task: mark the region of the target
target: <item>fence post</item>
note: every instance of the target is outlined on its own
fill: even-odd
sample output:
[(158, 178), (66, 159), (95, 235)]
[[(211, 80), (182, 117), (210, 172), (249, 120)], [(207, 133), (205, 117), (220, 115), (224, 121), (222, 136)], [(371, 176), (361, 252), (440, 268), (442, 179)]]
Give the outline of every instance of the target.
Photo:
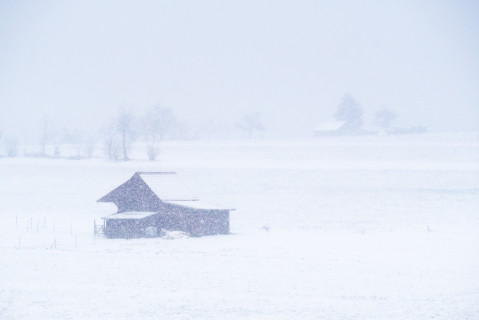
[(50, 249), (55, 248), (56, 250), (56, 238), (55, 236), (54, 241), (50, 247)]

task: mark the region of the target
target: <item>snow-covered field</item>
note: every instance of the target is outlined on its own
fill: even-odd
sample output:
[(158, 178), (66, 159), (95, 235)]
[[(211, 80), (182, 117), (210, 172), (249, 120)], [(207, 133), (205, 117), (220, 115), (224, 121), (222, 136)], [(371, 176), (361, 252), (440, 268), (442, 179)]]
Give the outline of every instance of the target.
[[(0, 158), (0, 319), (479, 319), (479, 134), (427, 134), (415, 136), (334, 138), (273, 141), (164, 142), (159, 161), (149, 163), (139, 145), (130, 162), (112, 162), (99, 158), (87, 160)], [(198, 238), (114, 240), (93, 236), (93, 221), (114, 212), (116, 208), (112, 204), (96, 203), (97, 199), (131, 177), (134, 171), (175, 170), (203, 201), (237, 209), (231, 213), (231, 235)]]

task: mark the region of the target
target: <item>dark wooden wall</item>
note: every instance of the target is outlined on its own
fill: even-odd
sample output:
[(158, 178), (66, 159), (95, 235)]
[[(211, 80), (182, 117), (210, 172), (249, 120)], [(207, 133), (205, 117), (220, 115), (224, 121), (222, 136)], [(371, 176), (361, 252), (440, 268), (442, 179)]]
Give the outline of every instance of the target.
[(106, 237), (111, 238), (136, 238), (145, 237), (145, 228), (147, 227), (156, 226), (156, 216), (150, 216), (142, 219), (106, 219), (105, 224), (105, 228), (104, 233)]
[(164, 211), (152, 216), (142, 219), (106, 219), (105, 224), (105, 236), (109, 238), (134, 238), (145, 237), (145, 229), (148, 227), (156, 227), (158, 232), (162, 229), (173, 231), (181, 231), (186, 232), (194, 237), (219, 234), (229, 234), (229, 210), (202, 210), (182, 208), (180, 209), (176, 208), (176, 210), (168, 213)]
[(201, 210), (187, 209), (185, 210), (177, 210), (173, 213), (159, 213), (157, 218), (158, 220), (157, 224), (160, 229), (173, 230), (186, 232), (193, 236), (200, 236), (220, 234), (229, 234), (229, 210)]

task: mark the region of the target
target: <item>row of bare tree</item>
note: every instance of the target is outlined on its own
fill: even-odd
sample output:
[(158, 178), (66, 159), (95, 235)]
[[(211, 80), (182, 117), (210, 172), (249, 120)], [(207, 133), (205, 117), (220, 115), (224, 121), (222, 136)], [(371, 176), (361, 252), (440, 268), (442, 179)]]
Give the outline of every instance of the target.
[[(101, 132), (104, 140), (103, 143), (105, 152), (110, 160), (129, 160), (129, 155), (132, 145), (137, 139), (142, 138), (146, 145), (146, 153), (149, 160), (156, 160), (159, 153), (160, 144), (164, 140), (173, 138), (178, 139), (188, 139), (187, 126), (176, 118), (171, 109), (157, 105), (150, 108), (143, 116), (137, 117), (130, 108), (122, 107), (119, 108), (118, 115), (102, 128)], [(254, 133), (262, 131), (266, 129), (262, 123), (260, 112), (253, 113), (244, 115), (236, 124), (236, 128), (244, 134), (248, 139), (252, 138)], [(215, 126), (211, 122), (210, 126)]]
[[(96, 134), (74, 131), (65, 127), (58, 127), (52, 124), (48, 118), (44, 118), (40, 132), (33, 138), (28, 134), (24, 133), (22, 143), (24, 156), (46, 157), (63, 157), (62, 150), (67, 145), (76, 149), (75, 154), (69, 156), (75, 158), (91, 158), (96, 148), (100, 146), (101, 150), (108, 159), (115, 160), (129, 160), (131, 151), (135, 142), (140, 141), (146, 145), (146, 154), (149, 160), (157, 160), (162, 141), (171, 139), (182, 140), (194, 139), (199, 136), (199, 132), (193, 133), (190, 127), (176, 117), (171, 109), (156, 104), (142, 114), (136, 114), (133, 108), (125, 107), (119, 107), (116, 115), (107, 121)], [(209, 137), (217, 137), (232, 128), (238, 131), (242, 137), (251, 139), (256, 133), (261, 133), (265, 129), (259, 112), (244, 115), (235, 125), (219, 125), (213, 122), (205, 122), (199, 130)], [(14, 135), (4, 135), (0, 130), (0, 156), (14, 157), (18, 155), (20, 143)]]
[(182, 127), (180, 123), (175, 117), (170, 109), (159, 106), (153, 106), (143, 116), (139, 117), (135, 115), (131, 108), (121, 107), (119, 109), (118, 115), (110, 120), (101, 130), (105, 152), (109, 159), (114, 160), (129, 160), (129, 155), (132, 146), (135, 141), (142, 137), (146, 143), (147, 149), (147, 155), (150, 160), (155, 160), (158, 155), (160, 142), (173, 135), (175, 130)]
[(4, 149), (5, 155), (9, 157), (13, 157), (17, 155), (18, 153), (18, 141), (16, 137), (12, 135), (6, 135), (4, 136), (3, 132), (0, 131), (0, 142)]

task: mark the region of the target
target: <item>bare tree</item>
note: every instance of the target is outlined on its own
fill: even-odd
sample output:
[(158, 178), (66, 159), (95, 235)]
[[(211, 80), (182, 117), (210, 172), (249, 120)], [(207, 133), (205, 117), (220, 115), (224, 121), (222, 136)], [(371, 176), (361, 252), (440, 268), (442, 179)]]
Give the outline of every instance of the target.
[(136, 140), (137, 136), (135, 117), (131, 109), (124, 107), (120, 107), (118, 110), (118, 115), (110, 120), (110, 121), (101, 128), (100, 132), (103, 138), (103, 144), (104, 150), (109, 159), (114, 160), (119, 160), (121, 154), (123, 160), (129, 160), (129, 153), (132, 147), (133, 142)]
[(362, 119), (364, 112), (358, 102), (349, 94), (345, 94), (342, 99), (341, 103), (338, 105), (337, 110), (335, 114), (335, 119), (341, 121), (346, 121), (348, 129), (353, 132), (360, 130), (363, 124), (363, 120)]
[(123, 156), (123, 160), (129, 160), (128, 154), (131, 149), (133, 143), (136, 139), (135, 120), (134, 114), (131, 109), (124, 107), (120, 107), (118, 116), (117, 121), (117, 130), (120, 136), (122, 150)]
[(260, 132), (265, 130), (265, 128), (263, 124), (261, 119), (262, 117), (261, 113), (257, 112), (253, 113), (247, 114), (241, 118), (240, 122), (237, 123), (237, 127), (242, 131), (246, 133), (248, 140), (252, 138), (254, 132), (256, 131)]
[(69, 143), (73, 144), (78, 143), (78, 138), (75, 134), (71, 132), (65, 127), (61, 127), (61, 128), (52, 129), (51, 134), (51, 142), (53, 143), (54, 149), (54, 156), (56, 157), (60, 157), (61, 155), (61, 147), (68, 143)]
[(9, 157), (14, 157), (18, 155), (18, 141), (16, 137), (14, 136), (6, 136), (4, 139), (4, 146), (6, 154)]
[(85, 154), (87, 158), (92, 158), (96, 143), (95, 142), (95, 138), (94, 138), (90, 135), (85, 135), (83, 139), (83, 149)]
[(46, 147), (48, 143), (50, 143), (53, 136), (53, 129), (49, 120), (47, 117), (44, 117), (42, 130), (40, 136), (40, 142), (41, 156), (45, 156)]
[(386, 108), (383, 109), (375, 113), (375, 122), (384, 129), (384, 130), (387, 134), (390, 130), (391, 125), (397, 117), (397, 114), (390, 110)]
[(120, 146), (120, 141), (118, 132), (117, 127), (117, 123), (116, 119), (112, 119), (109, 123), (104, 126), (100, 131), (103, 137), (103, 142), (104, 150), (107, 156), (111, 160), (118, 160), (121, 147)]
[(23, 142), (23, 155), (26, 156), (30, 156), (30, 152), (29, 148), (31, 139), (30, 134), (27, 130), (24, 130), (22, 135), (23, 139), (22, 144)]
[(148, 110), (143, 118), (142, 123), (143, 132), (147, 145), (147, 153), (149, 160), (155, 160), (159, 152), (159, 147), (160, 141), (162, 141), (171, 134), (172, 129), (177, 125), (177, 121), (172, 112), (171, 109), (162, 107), (159, 105), (155, 105)]

